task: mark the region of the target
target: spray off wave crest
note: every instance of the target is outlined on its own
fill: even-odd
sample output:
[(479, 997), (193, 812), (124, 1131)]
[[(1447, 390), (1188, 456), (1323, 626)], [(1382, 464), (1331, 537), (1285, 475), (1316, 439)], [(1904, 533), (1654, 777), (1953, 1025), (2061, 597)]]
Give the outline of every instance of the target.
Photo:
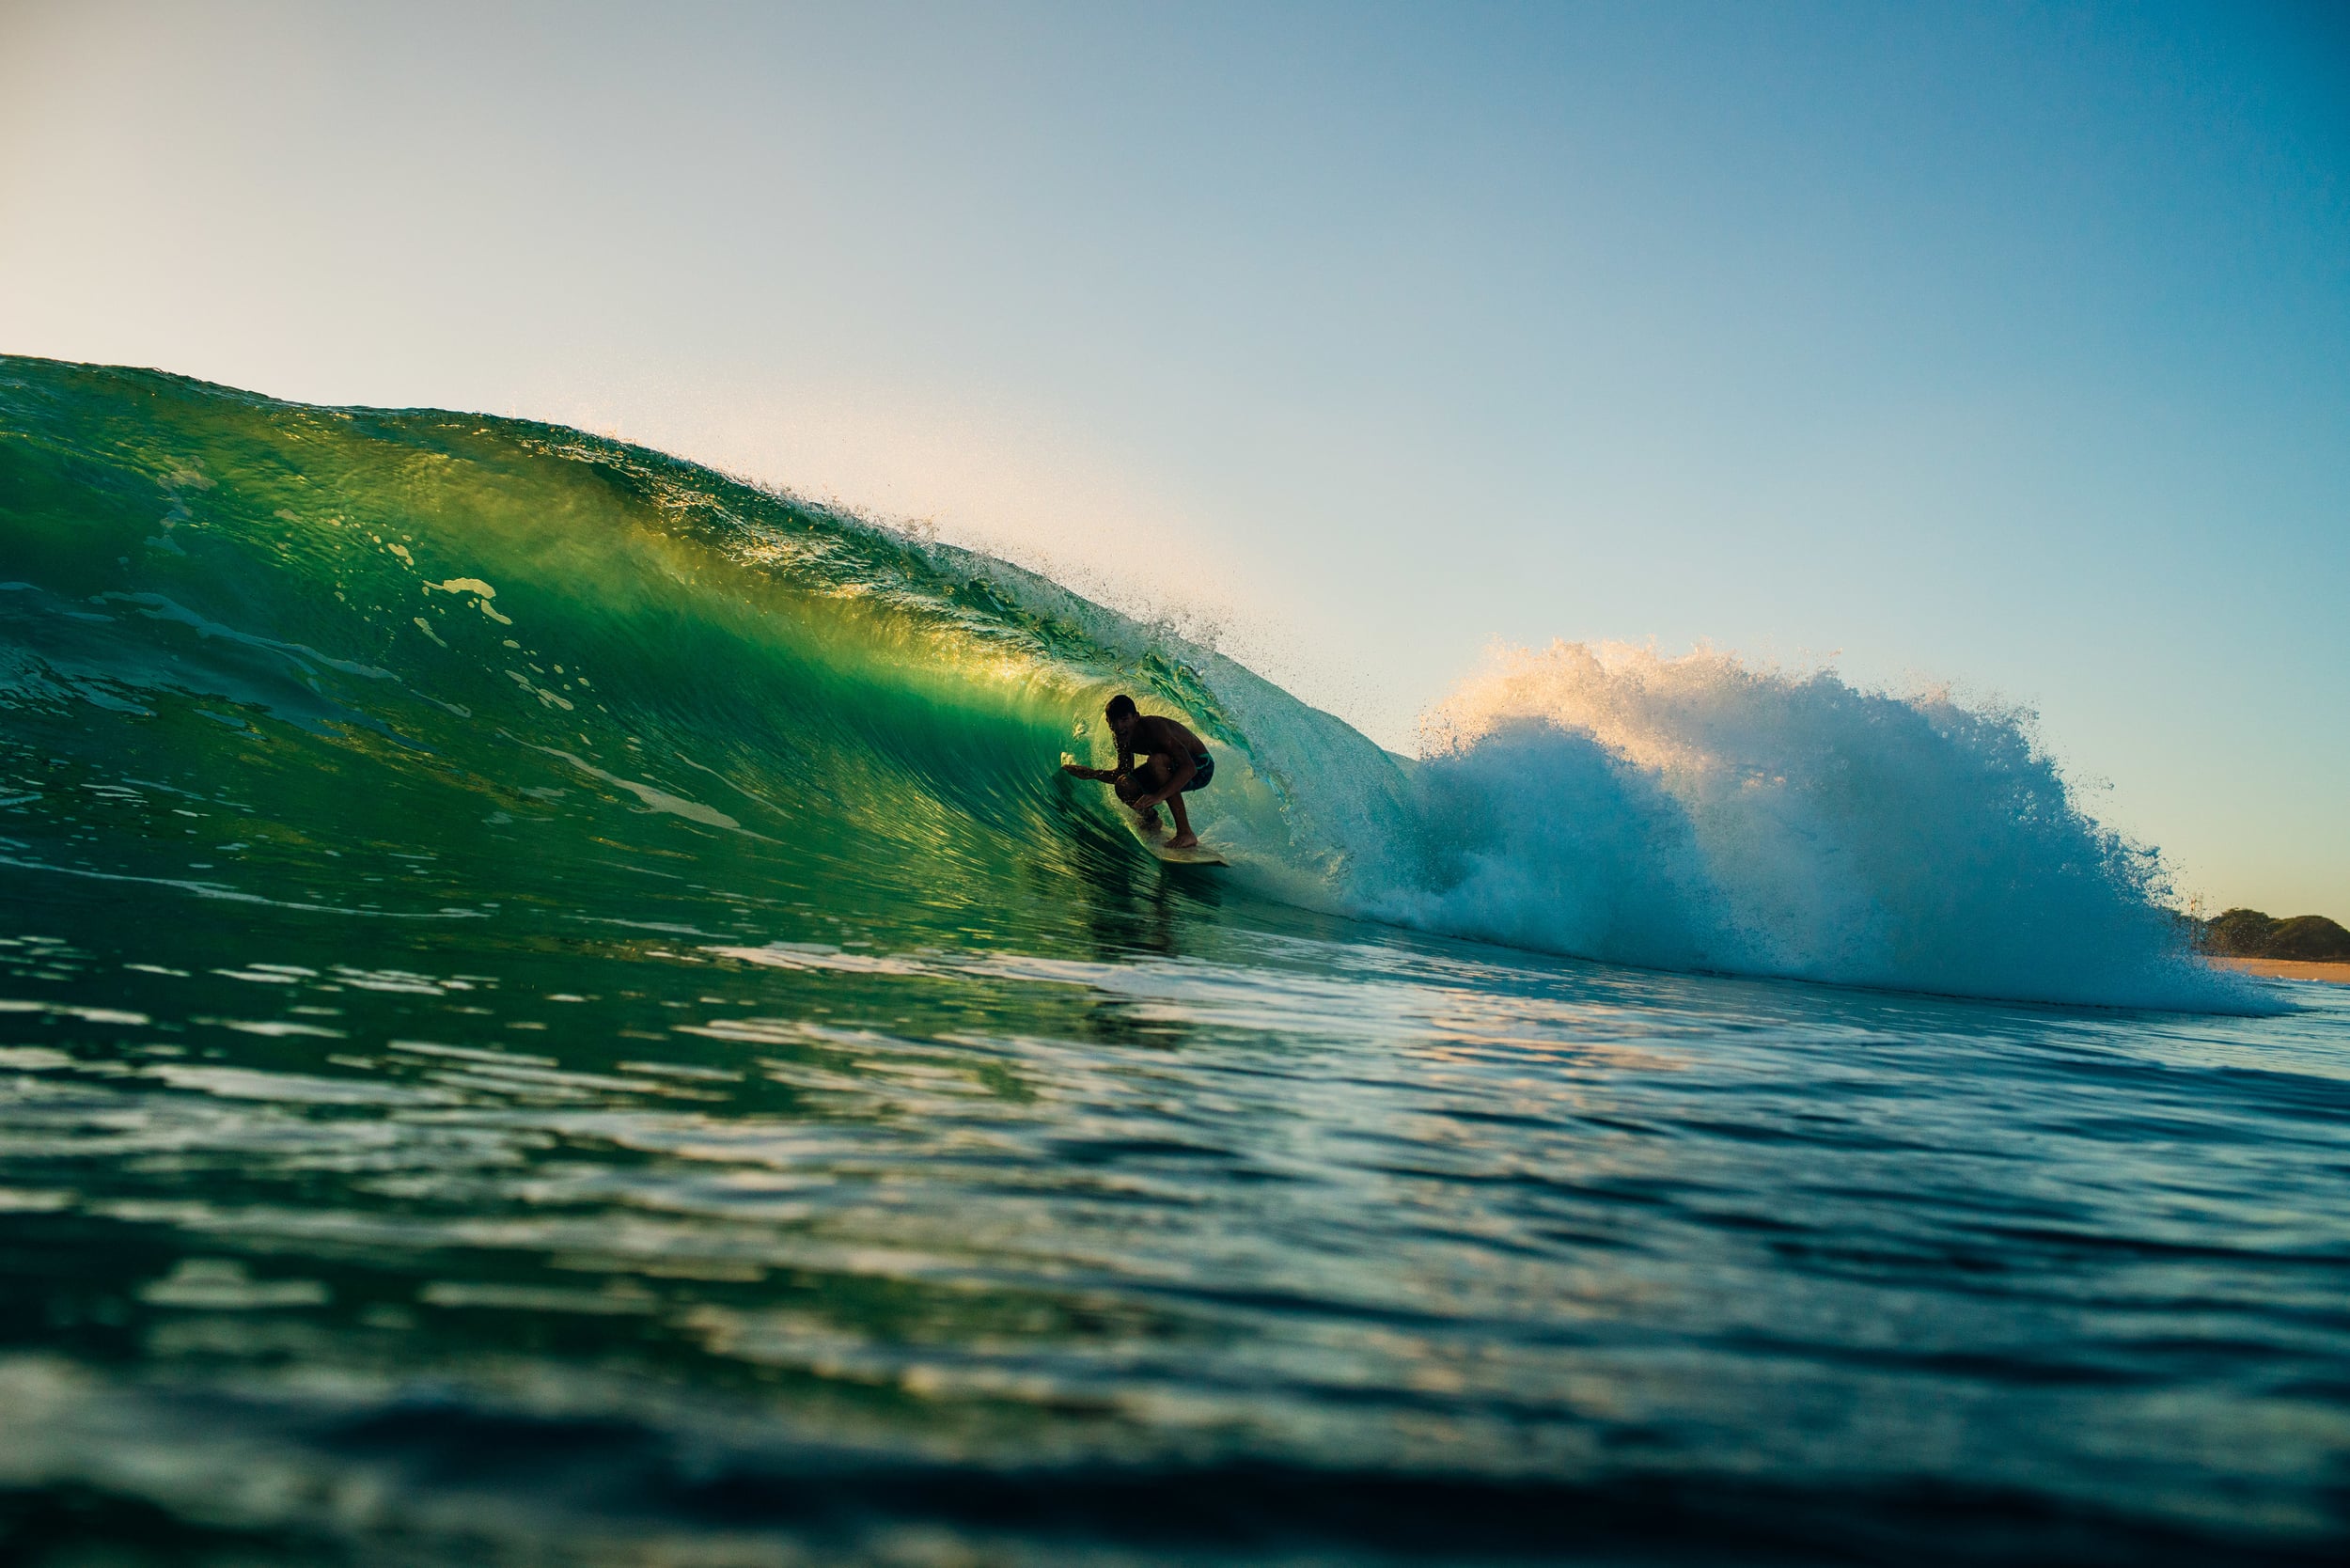
[[(663, 456), (556, 428), (458, 414), (309, 409), (164, 376), (0, 359), (0, 704), (11, 716), (10, 857), (22, 874), (104, 878), (367, 914), (664, 925), (665, 879), (813, 923), (851, 910), (919, 941), (945, 930), (1005, 935), (1161, 874), (1117, 822), (1104, 791), (1073, 785), (1053, 766), (1062, 750), (1104, 760), (1100, 703), (1118, 688), (1181, 716), (1220, 750), (1216, 787), (1198, 797), (1198, 823), (1237, 863), (1230, 879), (1176, 885), (1202, 917), (1240, 917), (1250, 900), (1308, 906), (1530, 949), (1622, 962), (2034, 1000), (2236, 1009), (2249, 994), (2185, 956), (2156, 861), (2083, 815), (2018, 716), (1750, 669), (1719, 653), (1677, 660), (1563, 645), (1501, 659), (1431, 716), (1421, 761), (1404, 760), (1221, 655), (987, 557), (894, 534)], [(251, 829), (193, 864), (172, 823), (93, 826), (57, 803), (140, 780), (250, 812)]]
[(1669, 660), (1647, 650), (1554, 643), (1547, 651), (1503, 652), (1423, 723), (1422, 859), (1416, 877), (1371, 901), (1386, 918), (1503, 942), (1662, 967), (1712, 969), (1952, 995), (2202, 1008), (2240, 1002), (2243, 992), (2185, 953), (2160, 856), (2103, 828), (2082, 810), (2020, 711), (1962, 707), (1944, 691), (1905, 698), (1856, 690), (1831, 674), (1760, 671), (1713, 650)]

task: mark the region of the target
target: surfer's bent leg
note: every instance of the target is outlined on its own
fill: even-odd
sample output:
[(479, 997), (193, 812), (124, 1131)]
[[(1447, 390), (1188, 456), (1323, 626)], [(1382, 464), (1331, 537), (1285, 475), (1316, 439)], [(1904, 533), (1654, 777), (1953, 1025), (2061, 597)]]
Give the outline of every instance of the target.
[(1167, 803), (1171, 809), (1176, 831), (1169, 842), (1169, 848), (1186, 848), (1196, 846), (1198, 841), (1190, 825), (1183, 793), (1178, 792), (1167, 797)]
[[(1154, 756), (1140, 760), (1129, 775), (1116, 781), (1116, 791), (1121, 801), (1132, 806), (1144, 795), (1154, 792), (1163, 788), (1169, 775), (1168, 762), (1165, 758)], [(1144, 825), (1156, 827), (1159, 822), (1158, 811), (1153, 808), (1140, 812)]]
[[(1200, 774), (1198, 760), (1191, 760), (1191, 776), (1181, 790), (1168, 793), (1166, 801), (1171, 809), (1176, 832), (1167, 844), (1171, 848), (1187, 848), (1197, 846), (1198, 839), (1190, 825), (1183, 793), (1206, 782)], [(1175, 758), (1154, 758), (1160, 782), (1158, 788), (1166, 788), (1181, 771)]]

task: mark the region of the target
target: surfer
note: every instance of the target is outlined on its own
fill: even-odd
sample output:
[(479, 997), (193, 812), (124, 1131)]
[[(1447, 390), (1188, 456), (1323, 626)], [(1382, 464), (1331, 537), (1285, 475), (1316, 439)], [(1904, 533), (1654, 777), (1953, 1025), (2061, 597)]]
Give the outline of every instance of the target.
[(1167, 846), (1175, 850), (1196, 847), (1198, 841), (1190, 825), (1183, 795), (1211, 783), (1215, 764), (1206, 746), (1193, 732), (1171, 717), (1140, 714), (1133, 698), (1121, 693), (1109, 700), (1104, 713), (1119, 744), (1119, 762), (1114, 770), (1092, 769), (1072, 761), (1064, 764), (1064, 771), (1075, 776), (1111, 782), (1120, 800), (1135, 809), (1147, 828), (1159, 827), (1158, 807), (1163, 803), (1171, 808), (1176, 832)]

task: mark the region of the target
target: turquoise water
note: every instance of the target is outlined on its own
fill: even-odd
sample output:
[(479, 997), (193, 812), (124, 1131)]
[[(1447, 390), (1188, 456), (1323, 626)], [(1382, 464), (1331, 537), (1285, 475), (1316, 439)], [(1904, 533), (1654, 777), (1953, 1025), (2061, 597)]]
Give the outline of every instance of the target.
[[(2350, 993), (2211, 977), (2179, 950), (2155, 857), (2083, 815), (2018, 718), (1739, 667), (1552, 649), (1465, 686), (1408, 763), (1220, 657), (986, 558), (915, 542), (578, 432), (453, 414), (311, 410), (156, 375), (0, 360), (0, 1539), (23, 1561), (416, 1561), (2337, 1560), (2350, 1532)], [(1101, 758), (1100, 699), (1120, 688), (1184, 716), (1220, 753), (1199, 822), (1231, 870), (1161, 867), (1057, 758)]]

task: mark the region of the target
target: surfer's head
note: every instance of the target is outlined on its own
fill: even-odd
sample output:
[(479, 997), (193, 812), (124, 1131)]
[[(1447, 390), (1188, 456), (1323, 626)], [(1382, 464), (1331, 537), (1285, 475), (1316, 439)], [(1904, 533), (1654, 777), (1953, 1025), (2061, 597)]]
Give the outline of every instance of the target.
[(1121, 693), (1112, 698), (1104, 707), (1107, 720), (1114, 732), (1122, 733), (1139, 718), (1138, 711), (1133, 698)]

